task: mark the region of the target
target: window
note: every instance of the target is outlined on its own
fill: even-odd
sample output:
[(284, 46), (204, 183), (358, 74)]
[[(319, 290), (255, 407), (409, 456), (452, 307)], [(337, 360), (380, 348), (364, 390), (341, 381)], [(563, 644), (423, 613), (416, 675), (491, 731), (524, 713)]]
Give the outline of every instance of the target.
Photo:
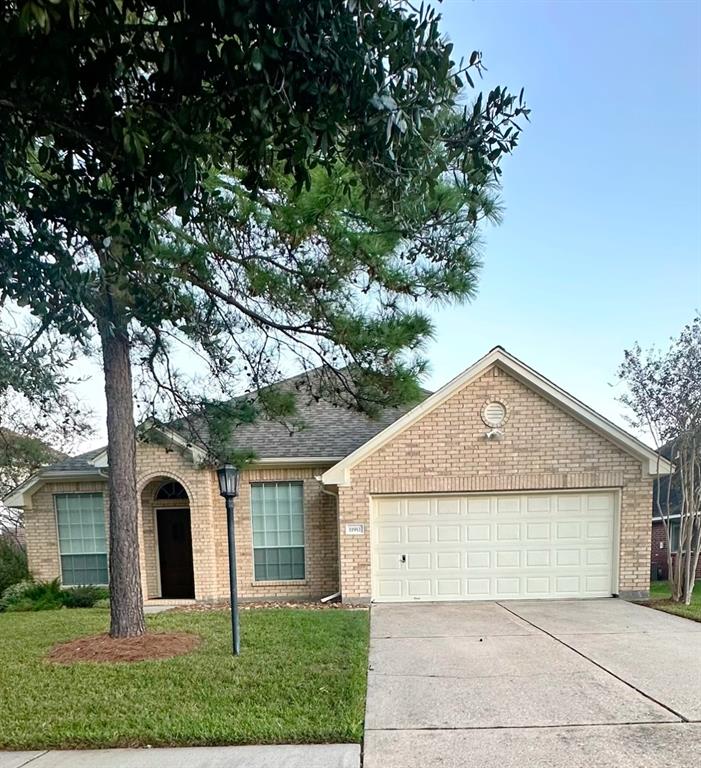
[(679, 548), (680, 534), (680, 520), (670, 521), (669, 526), (670, 548), (670, 552), (678, 552)]
[(305, 578), (304, 523), (303, 488), (302, 482), (257, 483), (251, 486), (251, 503), (254, 559), (254, 577), (256, 581), (300, 580)]
[(62, 583), (68, 586), (108, 583), (107, 552), (106, 546), (103, 497), (101, 493), (78, 493), (74, 494), (59, 494), (54, 497), (57, 517), (62, 576)]
[(187, 500), (188, 496), (183, 486), (179, 483), (175, 481), (167, 481), (160, 486), (155, 496), (155, 500), (181, 500), (179, 499)]

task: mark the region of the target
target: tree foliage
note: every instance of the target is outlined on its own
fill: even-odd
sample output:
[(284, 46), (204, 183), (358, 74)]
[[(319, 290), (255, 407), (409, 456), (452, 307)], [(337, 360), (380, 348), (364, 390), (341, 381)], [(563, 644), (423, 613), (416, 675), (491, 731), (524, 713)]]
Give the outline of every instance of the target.
[[(131, 362), (137, 366), (137, 394), (144, 418), (196, 411), (216, 420), (253, 417), (255, 408), (212, 405), (229, 398), (233, 386), (265, 387), (296, 361), (307, 369), (320, 366), (311, 396), (325, 394), (366, 411), (412, 398), (424, 364), (419, 353), (432, 328), (418, 303), (466, 300), (475, 291), (479, 221), (497, 214), (494, 198), (502, 157), (513, 150), (528, 112), (521, 98), (499, 87), (461, 107), (461, 90), (482, 71), (481, 55), (475, 51), (465, 65), (453, 61), (452, 45), (441, 36), (435, 10), (392, 0), (203, 0), (195, 4), (163, 0), (13, 0), (0, 9), (0, 297), (9, 308), (27, 307), (37, 327), (26, 354), (55, 338), (89, 352), (98, 337), (105, 371), (110, 475), (112, 622), (119, 626), (118, 610), (132, 600), (124, 634), (138, 633), (144, 626), (133, 594), (138, 588)], [(255, 404), (284, 419), (292, 416), (293, 404), (271, 390)], [(200, 359), (201, 380), (193, 380), (177, 347)], [(213, 422), (206, 434), (220, 435), (224, 427)]]
[[(662, 478), (658, 472), (654, 502), (663, 524), (667, 543), (668, 563), (673, 599), (689, 604), (694, 586), (694, 578), (701, 548), (701, 316), (697, 315), (671, 343), (667, 350), (650, 349), (644, 352), (638, 344), (626, 353), (618, 376), (626, 385), (627, 391), (620, 399), (632, 412), (631, 424), (650, 433), (659, 451), (674, 463), (674, 472), (670, 479)], [(671, 517), (679, 513), (679, 548), (676, 557), (672, 557), (670, 537)]]

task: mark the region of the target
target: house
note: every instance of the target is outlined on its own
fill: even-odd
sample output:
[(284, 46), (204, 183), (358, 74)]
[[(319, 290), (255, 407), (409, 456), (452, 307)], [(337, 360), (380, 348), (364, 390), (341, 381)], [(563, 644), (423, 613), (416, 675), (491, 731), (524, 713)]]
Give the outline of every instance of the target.
[[(345, 601), (417, 601), (533, 598), (642, 597), (648, 595), (650, 568), (650, 508), (657, 455), (650, 449), (498, 346), (411, 410), (385, 411), (377, 421), (322, 400), (297, 401), (305, 428), (292, 434), (279, 424), (262, 421), (237, 430), (237, 445), (255, 450), (258, 459), (242, 473), (236, 518), (239, 591), (242, 599), (317, 598), (340, 591)], [(175, 436), (170, 450), (151, 442), (137, 445), (137, 475), (140, 504), (139, 537), (142, 585), (145, 598), (212, 600), (228, 596), (228, 564), (225, 513), (214, 470), (199, 465), (198, 449)], [(8, 502), (25, 508), (29, 565), (39, 578), (61, 577), (66, 584), (107, 581), (106, 532), (106, 451), (98, 450), (44, 468), (16, 491)]]
[[(677, 473), (654, 481), (653, 488), (651, 554), (651, 579), (656, 580), (666, 580), (669, 575), (668, 552), (668, 541), (659, 507), (656, 500), (659, 492), (663, 515), (669, 515), (669, 542), (672, 553), (673, 562), (679, 549), (680, 531), (681, 490), (677, 481)], [(672, 444), (667, 444), (660, 449), (660, 454), (670, 460)], [(701, 581), (701, 558), (697, 565), (695, 578)], [(669, 493), (669, 509), (667, 509), (667, 499), (668, 485), (672, 483)]]

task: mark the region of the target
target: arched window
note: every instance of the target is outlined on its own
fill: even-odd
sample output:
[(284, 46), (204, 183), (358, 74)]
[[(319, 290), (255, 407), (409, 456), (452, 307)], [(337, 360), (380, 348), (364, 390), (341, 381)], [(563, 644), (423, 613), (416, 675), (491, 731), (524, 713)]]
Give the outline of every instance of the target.
[(155, 496), (155, 500), (187, 500), (188, 498), (187, 492), (181, 484), (175, 481), (167, 481), (160, 486)]

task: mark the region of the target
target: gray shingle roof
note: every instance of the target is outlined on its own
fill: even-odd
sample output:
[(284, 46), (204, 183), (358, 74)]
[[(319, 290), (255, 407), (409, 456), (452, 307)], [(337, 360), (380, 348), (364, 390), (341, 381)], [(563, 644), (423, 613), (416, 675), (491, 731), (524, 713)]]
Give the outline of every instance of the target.
[[(273, 386), (295, 391), (297, 412), (294, 417), (295, 427), (261, 417), (252, 423), (236, 425), (232, 433), (231, 444), (237, 451), (252, 452), (259, 458), (308, 458), (315, 459), (342, 458), (351, 453), (413, 408), (415, 404), (397, 408), (385, 408), (375, 417), (322, 397), (313, 397), (307, 389), (298, 386), (302, 376), (295, 376)], [(89, 461), (106, 449), (102, 447), (73, 457), (68, 457), (44, 469), (53, 472), (74, 472), (95, 469)], [(184, 432), (175, 421), (170, 426), (177, 431)], [(424, 396), (430, 395), (429, 391), (422, 391)]]
[(384, 409), (376, 419), (342, 405), (336, 405), (326, 400), (305, 402), (300, 394), (297, 405), (297, 419), (301, 422), (300, 427), (293, 430), (281, 423), (260, 419), (251, 424), (242, 424), (236, 427), (232, 436), (232, 445), (238, 450), (244, 451), (251, 450), (260, 458), (284, 458), (305, 457), (312, 458), (345, 457), (384, 429), (413, 407)]
[(102, 447), (75, 456), (67, 457), (56, 463), (43, 468), (52, 472), (57, 471), (62, 471), (69, 472), (91, 470), (95, 469), (94, 465), (90, 461), (104, 451), (106, 447)]

